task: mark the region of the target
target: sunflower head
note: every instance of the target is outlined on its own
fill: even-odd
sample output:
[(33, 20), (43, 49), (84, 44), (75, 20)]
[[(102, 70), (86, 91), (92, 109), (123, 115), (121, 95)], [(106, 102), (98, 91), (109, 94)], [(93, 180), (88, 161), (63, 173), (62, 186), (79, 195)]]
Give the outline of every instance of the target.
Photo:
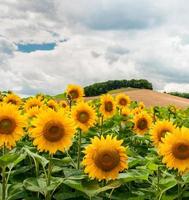
[(78, 102), (76, 106), (72, 109), (72, 118), (74, 119), (76, 126), (85, 132), (96, 123), (96, 119), (97, 119), (95, 110), (90, 106), (87, 103), (83, 102)]
[(26, 126), (25, 119), (20, 113), (15, 105), (10, 104), (6, 104), (2, 103), (4, 104), (0, 104), (0, 138), (1, 138), (0, 142), (0, 146), (2, 146), (4, 144), (9, 148), (13, 146), (15, 146), (16, 142), (17, 141), (21, 139), (21, 138), (24, 134), (23, 128)]
[(36, 94), (36, 98), (37, 98), (41, 101), (43, 101), (45, 98), (45, 94), (41, 93), (37, 93), (39, 94)]
[(177, 110), (176, 106), (174, 105), (170, 105), (168, 108), (169, 112), (173, 114), (175, 114)]
[(116, 96), (116, 101), (117, 105), (119, 108), (123, 108), (129, 105), (131, 101), (130, 98), (130, 97), (123, 93), (119, 94)]
[(17, 106), (21, 104), (22, 102), (21, 98), (13, 93), (9, 93), (11, 94), (7, 94), (6, 98), (5, 96), (3, 100), (5, 103), (11, 103), (9, 104), (17, 105)]
[(115, 114), (116, 110), (116, 106), (113, 98), (110, 94), (105, 94), (107, 95), (102, 95), (100, 99), (100, 111), (104, 117), (105, 118), (109, 118), (113, 116)]
[(139, 114), (134, 116), (134, 130), (137, 134), (142, 135), (143, 135), (148, 131), (151, 126), (152, 122), (152, 118), (145, 112), (143, 112)]
[(176, 129), (171, 133), (166, 134), (165, 138), (163, 138), (163, 142), (159, 145), (159, 152), (163, 157), (163, 163), (165, 163), (168, 168), (171, 168), (178, 169), (179, 172), (183, 172), (189, 169), (189, 129), (184, 127), (180, 129), (178, 128)]
[(153, 141), (154, 145), (154, 146), (158, 147), (160, 143), (161, 143), (163, 138), (164, 138), (167, 133), (172, 133), (174, 131), (175, 127), (171, 121), (164, 120), (162, 121), (157, 121), (153, 127), (152, 128), (150, 132), (152, 141)]
[(126, 107), (121, 110), (121, 115), (124, 117), (128, 117), (131, 113), (130, 109)]
[(64, 100), (61, 100), (59, 103), (60, 107), (65, 108), (65, 109), (68, 108), (68, 102)]
[(81, 86), (77, 85), (70, 85), (72, 84), (68, 85), (66, 92), (69, 99), (73, 100), (77, 100), (82, 98), (84, 95), (84, 90)]
[(57, 102), (55, 100), (51, 99), (47, 102), (47, 106), (51, 109), (55, 110), (56, 111), (58, 106)]
[(120, 171), (122, 171), (128, 167), (127, 160), (127, 156), (125, 150), (125, 148), (121, 145), (123, 141), (121, 140), (117, 140), (116, 137), (113, 137), (109, 135), (104, 138), (102, 135), (101, 138), (96, 137), (92, 139), (92, 143), (87, 146), (84, 151), (85, 155), (82, 163), (85, 167), (85, 173), (88, 173), (90, 178), (94, 179), (95, 178), (99, 180), (106, 180), (115, 179), (117, 178)]
[(41, 107), (43, 104), (41, 100), (37, 98), (33, 97), (31, 98), (29, 98), (25, 103), (24, 107), (26, 112), (30, 109), (34, 107)]
[(73, 121), (65, 115), (60, 111), (56, 112), (51, 109), (46, 110), (40, 113), (39, 114), (36, 119), (33, 120), (33, 127), (31, 130), (31, 135), (34, 139), (33, 143), (35, 144), (40, 151), (47, 151), (52, 154), (57, 153), (55, 152), (59, 150), (63, 152), (71, 146), (72, 142), (72, 138), (75, 132)]
[(145, 104), (143, 102), (139, 102), (138, 106), (140, 109), (144, 109), (145, 108)]
[(132, 111), (131, 111), (133, 115), (137, 115), (141, 113), (142, 111), (143, 110), (139, 107), (135, 107), (137, 108), (132, 109)]
[(48, 106), (47, 108), (44, 104), (44, 106), (41, 106), (40, 108), (37, 106), (33, 107), (26, 112), (26, 114), (27, 118), (31, 119), (32, 118), (36, 118), (40, 112), (41, 112), (46, 109), (48, 109)]

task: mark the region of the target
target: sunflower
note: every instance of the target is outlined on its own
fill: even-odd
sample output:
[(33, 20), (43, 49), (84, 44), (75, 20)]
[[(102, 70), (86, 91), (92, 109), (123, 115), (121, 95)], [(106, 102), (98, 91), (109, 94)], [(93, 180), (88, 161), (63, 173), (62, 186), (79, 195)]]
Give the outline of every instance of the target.
[(60, 111), (56, 112), (51, 109), (46, 110), (40, 113), (39, 114), (36, 119), (33, 120), (33, 124), (32, 124), (34, 128), (31, 129), (31, 137), (34, 138), (33, 144), (36, 145), (39, 151), (47, 151), (51, 154), (55, 153), (59, 150), (63, 152), (71, 146), (72, 142), (72, 138), (75, 132), (73, 121), (67, 117)]
[(124, 108), (124, 107), (129, 105), (131, 101), (130, 98), (130, 97), (123, 93), (119, 94), (116, 96), (116, 102), (118, 107), (120, 108)]
[(37, 116), (40, 112), (46, 108), (48, 108), (44, 106), (43, 108), (43, 106), (39, 108), (40, 107), (36, 106), (34, 107), (33, 107), (27, 111), (26, 116), (29, 118), (37, 117)]
[(121, 140), (117, 140), (117, 138), (110, 135), (107, 135), (105, 139), (102, 135), (101, 138), (99, 138), (95, 136), (91, 141), (92, 143), (87, 146), (84, 151), (85, 155), (82, 163), (85, 167), (85, 173), (88, 173), (90, 178), (94, 179), (95, 178), (99, 180), (101, 180), (106, 179), (104, 180), (116, 179), (121, 171), (122, 171), (128, 167), (127, 161), (126, 148), (121, 145), (123, 141)]
[(6, 103), (10, 103), (16, 105), (20, 105), (22, 102), (21, 98), (18, 96), (12, 93), (11, 94), (7, 94), (7, 96), (3, 98), (5, 99), (3, 101)]
[(142, 135), (143, 135), (148, 131), (151, 126), (152, 122), (152, 118), (145, 112), (143, 112), (139, 114), (134, 116), (134, 130), (137, 134)]
[(107, 95), (102, 95), (100, 99), (101, 105), (100, 104), (100, 109), (99, 109), (102, 114), (104, 118), (109, 118), (113, 116), (115, 114), (116, 110), (116, 106), (113, 98), (110, 94), (105, 94)]
[(68, 102), (64, 100), (61, 100), (59, 103), (60, 107), (65, 108), (69, 107), (68, 106)]
[(77, 85), (70, 85), (72, 84), (68, 85), (66, 92), (69, 99), (76, 100), (81, 99), (84, 95), (84, 90), (81, 86)]
[(165, 120), (161, 121), (157, 121), (153, 127), (150, 132), (152, 141), (153, 141), (154, 145), (154, 146), (158, 147), (158, 145), (163, 141), (161, 140), (165, 137), (166, 133), (170, 132), (171, 134), (174, 131), (175, 127), (172, 122)]
[(126, 107), (121, 110), (121, 115), (125, 117), (128, 117), (131, 113), (130, 109)]
[(57, 102), (55, 100), (51, 99), (47, 102), (47, 106), (52, 109), (56, 111), (58, 106)]
[(7, 104), (3, 103), (4, 104), (0, 104), (0, 145), (1, 146), (5, 144), (6, 147), (12, 147), (16, 145), (16, 141), (20, 140), (23, 135), (24, 135), (24, 131), (23, 128), (24, 128), (26, 124), (25, 122), (25, 118), (21, 115), (16, 106), (11, 104)]
[(159, 145), (159, 151), (163, 158), (162, 162), (165, 163), (168, 168), (171, 168), (178, 169), (178, 171), (183, 172), (189, 168), (189, 128), (186, 128), (184, 127), (180, 129), (178, 128), (173, 131), (173, 133), (170, 133), (166, 134), (165, 138), (161, 139), (164, 141)]
[(40, 100), (41, 101), (43, 101), (45, 99), (45, 95), (41, 93), (37, 93), (39, 94), (36, 94), (36, 98)]
[(32, 108), (35, 107), (41, 107), (43, 104), (41, 100), (37, 98), (33, 97), (31, 98), (29, 98), (26, 102), (24, 107), (25, 109), (25, 111), (27, 111)]
[(90, 106), (87, 103), (83, 102), (79, 102), (72, 110), (72, 117), (74, 120), (76, 124), (76, 126), (85, 132), (91, 127), (95, 124), (96, 120), (97, 119), (95, 110)]
[(144, 109), (145, 108), (145, 104), (143, 102), (139, 102), (138, 106), (140, 109)]
[(139, 107), (134, 108), (131, 112), (133, 115), (137, 115), (141, 113), (142, 111), (143, 110)]

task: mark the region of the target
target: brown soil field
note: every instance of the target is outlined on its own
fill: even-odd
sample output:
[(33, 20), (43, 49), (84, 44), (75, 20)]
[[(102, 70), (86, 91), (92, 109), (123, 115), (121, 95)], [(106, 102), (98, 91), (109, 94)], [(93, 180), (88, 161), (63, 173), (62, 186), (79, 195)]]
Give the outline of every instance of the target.
[[(143, 101), (146, 106), (148, 107), (153, 106), (163, 106), (174, 105), (180, 108), (185, 108), (189, 107), (189, 99), (182, 98), (167, 94), (154, 91), (145, 89), (134, 89), (132, 90), (124, 92), (129, 96), (130, 96), (131, 100), (136, 101)], [(86, 97), (86, 100), (95, 99), (100, 97)]]

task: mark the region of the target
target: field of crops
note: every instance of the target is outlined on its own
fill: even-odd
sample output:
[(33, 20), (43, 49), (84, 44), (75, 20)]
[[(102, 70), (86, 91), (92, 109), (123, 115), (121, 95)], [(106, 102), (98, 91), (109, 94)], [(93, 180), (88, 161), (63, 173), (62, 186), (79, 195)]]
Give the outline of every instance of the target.
[(76, 85), (68, 85), (65, 98), (58, 102), (49, 96), (39, 94), (34, 97), (23, 99), (11, 92), (1, 94), (0, 111), (0, 143), (1, 147), (0, 166), (1, 177), (0, 190), (0, 196), (2, 200), (14, 200), (18, 199), (33, 200), (63, 200), (68, 199), (72, 200), (81, 199), (103, 200), (107, 199), (118, 200), (160, 200), (189, 199), (189, 109), (180, 109), (172, 105), (165, 107), (156, 106), (146, 108), (143, 102), (134, 102), (130, 97), (123, 93), (117, 94), (113, 97), (109, 94), (102, 95), (97, 99), (84, 102), (84, 89)]

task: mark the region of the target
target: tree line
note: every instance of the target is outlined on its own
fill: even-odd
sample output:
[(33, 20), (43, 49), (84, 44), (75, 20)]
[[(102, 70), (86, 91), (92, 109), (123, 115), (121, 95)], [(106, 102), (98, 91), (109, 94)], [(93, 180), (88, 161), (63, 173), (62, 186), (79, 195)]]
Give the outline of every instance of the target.
[(110, 80), (105, 82), (95, 83), (91, 85), (87, 86), (84, 88), (86, 97), (87, 96), (95, 96), (103, 94), (115, 89), (126, 88), (130, 87), (133, 88), (148, 89), (153, 90), (153, 88), (152, 83), (144, 79), (136, 80), (137, 79), (132, 79), (130, 80)]

